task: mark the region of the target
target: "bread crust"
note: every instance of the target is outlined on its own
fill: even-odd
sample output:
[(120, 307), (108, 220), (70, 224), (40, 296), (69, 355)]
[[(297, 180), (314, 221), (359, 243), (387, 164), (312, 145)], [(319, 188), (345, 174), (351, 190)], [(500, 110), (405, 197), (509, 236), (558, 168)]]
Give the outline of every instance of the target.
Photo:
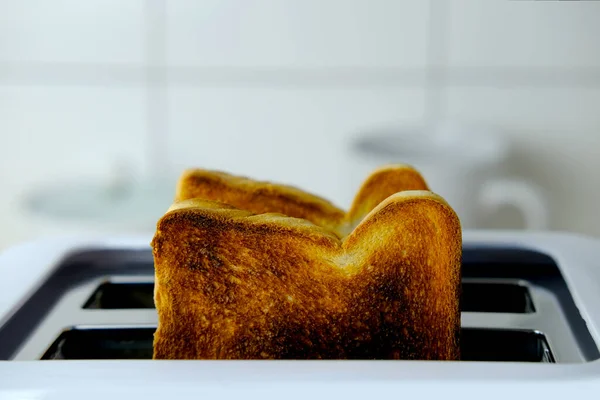
[[(267, 209), (310, 211), (310, 218), (302, 219), (271, 212), (256, 214), (260, 202), (242, 190), (240, 199), (235, 189), (256, 183), (237, 181), (219, 196), (235, 205), (195, 198), (177, 202), (159, 221), (152, 243), (156, 274), (155, 299), (159, 321), (154, 341), (154, 359), (415, 359), (454, 360), (459, 359), (461, 235), (460, 223), (452, 208), (440, 197), (428, 191), (405, 191), (390, 195), (371, 208), (378, 195), (368, 195), (382, 186), (375, 181), (370, 182), (352, 215), (359, 215), (372, 208), (349, 234), (342, 236), (332, 230), (328, 221), (351, 221), (330, 203), (292, 189), (279, 198), (267, 190)], [(194, 185), (184, 176), (178, 190), (178, 198), (199, 194), (190, 187), (221, 189), (216, 184)], [(284, 204), (295, 196), (301, 206)], [(197, 182), (198, 173), (187, 174)], [(234, 208), (242, 203), (247, 209)], [(318, 207), (306, 208), (307, 202)]]
[(341, 238), (349, 234), (360, 221), (377, 205), (394, 193), (410, 190), (429, 190), (427, 183), (418, 171), (409, 165), (400, 164), (382, 166), (371, 173), (359, 189), (350, 209), (346, 212), (325, 199), (292, 186), (255, 180), (218, 171), (199, 169), (187, 169), (180, 177), (177, 186), (175, 201), (197, 198), (222, 202), (257, 214), (268, 213), (279, 213), (293, 217), (306, 219), (331, 231)]

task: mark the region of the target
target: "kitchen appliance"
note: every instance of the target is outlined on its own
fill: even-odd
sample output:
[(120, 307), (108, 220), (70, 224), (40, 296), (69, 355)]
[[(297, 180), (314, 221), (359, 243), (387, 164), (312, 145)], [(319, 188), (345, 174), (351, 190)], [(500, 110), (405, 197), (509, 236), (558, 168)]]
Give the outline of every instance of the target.
[(317, 395), (336, 398), (353, 398), (401, 393), (405, 396), (426, 394), (446, 396), (450, 389), (461, 390), (460, 398), (481, 397), (480, 389), (495, 395), (507, 394), (509, 390), (530, 391), (537, 397), (557, 396), (585, 390), (600, 390), (600, 255), (600, 241), (570, 234), (497, 231), (464, 231), (461, 360), (457, 362), (406, 361), (152, 361), (152, 337), (157, 321), (153, 300), (153, 265), (149, 237), (114, 237), (60, 238), (27, 243), (8, 250), (0, 256), (0, 360), (0, 371), (0, 398), (105, 398), (109, 395), (119, 398), (141, 397), (152, 398), (189, 394), (225, 397), (298, 398)]

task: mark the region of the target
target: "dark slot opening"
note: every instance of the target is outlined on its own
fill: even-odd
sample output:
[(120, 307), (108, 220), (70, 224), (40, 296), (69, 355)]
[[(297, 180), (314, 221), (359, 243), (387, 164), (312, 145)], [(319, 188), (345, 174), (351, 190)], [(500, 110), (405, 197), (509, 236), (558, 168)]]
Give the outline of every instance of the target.
[(463, 282), (462, 287), (461, 310), (468, 312), (514, 313), (532, 313), (536, 311), (530, 295), (529, 291), (526, 287), (516, 284), (505, 283)]
[(154, 287), (153, 283), (113, 283), (109, 282), (100, 285), (84, 305), (84, 308), (91, 309), (150, 309), (155, 307), (153, 297), (153, 291)]
[(488, 361), (521, 362), (538, 362), (553, 363), (555, 362), (544, 335), (536, 331), (522, 330), (487, 329), (473, 328), (463, 328), (461, 334), (461, 360), (466, 361)]
[[(530, 313), (536, 311), (527, 288), (518, 284), (477, 282), (462, 282), (462, 296), (461, 305), (462, 311), (481, 312)], [(154, 308), (153, 293), (153, 283), (108, 283), (101, 284), (83, 306), (88, 309), (149, 309)]]
[(42, 357), (42, 359), (64, 360), (90, 360), (113, 359), (151, 359), (153, 352), (153, 335), (156, 328), (124, 328), (106, 329), (74, 329), (63, 332)]
[[(76, 360), (123, 359), (151, 359), (154, 328), (94, 328), (92, 329), (74, 329), (63, 332), (43, 356), (42, 359), (53, 360), (67, 359)], [(528, 362), (555, 362), (543, 334), (532, 331), (463, 328), (461, 338), (461, 358), (465, 361), (505, 361)]]

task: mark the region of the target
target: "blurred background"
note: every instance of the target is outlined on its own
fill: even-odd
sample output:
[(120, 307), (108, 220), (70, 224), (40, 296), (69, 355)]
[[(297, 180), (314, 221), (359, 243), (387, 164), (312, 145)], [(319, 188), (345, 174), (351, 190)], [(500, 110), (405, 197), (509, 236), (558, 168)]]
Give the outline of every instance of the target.
[[(600, 1), (251, 0), (21, 0), (0, 2), (0, 249), (24, 240), (48, 235), (99, 232), (152, 232), (157, 218), (169, 207), (178, 174), (186, 167), (219, 169), (260, 179), (289, 183), (319, 194), (346, 208), (370, 168), (389, 162), (410, 162), (422, 168), (434, 191), (441, 187), (473, 228), (549, 229), (600, 235), (597, 209), (600, 199)], [(483, 196), (480, 188), (503, 179)]]

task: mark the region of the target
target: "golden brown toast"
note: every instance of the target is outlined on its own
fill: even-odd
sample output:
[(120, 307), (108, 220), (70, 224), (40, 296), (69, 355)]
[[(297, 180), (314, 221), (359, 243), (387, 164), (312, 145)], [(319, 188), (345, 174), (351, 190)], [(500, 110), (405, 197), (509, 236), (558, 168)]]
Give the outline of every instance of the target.
[(394, 193), (409, 190), (429, 190), (425, 181), (418, 171), (407, 165), (398, 164), (384, 166), (374, 171), (364, 182), (357, 194), (348, 213), (322, 198), (291, 186), (255, 180), (218, 171), (195, 169), (186, 170), (179, 179), (176, 194), (176, 201), (197, 198), (225, 203), (256, 214), (269, 213), (279, 213), (293, 217), (306, 219), (333, 232), (339, 237), (345, 236), (378, 204)]
[[(405, 191), (389, 196), (378, 204), (347, 237), (341, 239), (326, 228), (302, 219), (271, 213), (257, 215), (219, 202), (191, 199), (175, 203), (160, 220), (152, 243), (156, 274), (155, 299), (159, 320), (154, 340), (154, 359), (418, 359), (455, 360), (459, 358), (461, 229), (457, 216), (443, 199), (429, 191)], [(322, 204), (323, 208), (310, 215), (336, 215), (335, 208)]]

